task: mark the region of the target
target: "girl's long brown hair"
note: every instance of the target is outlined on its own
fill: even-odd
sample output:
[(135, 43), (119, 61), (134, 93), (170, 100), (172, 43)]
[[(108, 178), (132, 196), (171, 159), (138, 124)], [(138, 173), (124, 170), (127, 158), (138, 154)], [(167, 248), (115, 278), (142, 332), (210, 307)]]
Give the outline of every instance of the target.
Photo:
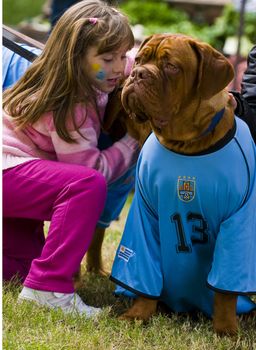
[[(56, 24), (41, 54), (32, 64), (21, 79), (12, 87), (6, 90), (3, 95), (3, 109), (14, 118), (18, 128), (23, 128), (36, 122), (44, 113), (52, 111), (55, 127), (59, 137), (68, 142), (74, 142), (67, 129), (67, 118), (71, 117), (75, 130), (79, 131), (74, 119), (73, 113), (75, 104), (79, 102), (92, 104), (97, 111), (96, 92), (91, 81), (84, 73), (82, 65), (86, 51), (90, 46), (97, 46), (99, 54), (118, 49), (127, 42), (127, 49), (133, 48), (134, 40), (127, 18), (114, 8), (99, 0), (85, 0), (74, 5), (65, 12)], [(88, 19), (92, 16), (99, 20), (94, 24)]]

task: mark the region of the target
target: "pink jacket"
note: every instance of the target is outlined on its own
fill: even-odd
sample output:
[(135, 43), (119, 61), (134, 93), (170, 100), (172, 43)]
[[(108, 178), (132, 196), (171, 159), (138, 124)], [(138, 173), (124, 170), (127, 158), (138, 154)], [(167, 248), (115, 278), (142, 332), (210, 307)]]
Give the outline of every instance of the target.
[[(109, 184), (124, 174), (130, 167), (136, 163), (139, 151), (138, 143), (131, 137), (128, 134), (107, 149), (100, 151), (97, 146), (100, 133), (100, 121), (94, 109), (78, 104), (75, 109), (74, 113), (77, 125), (81, 125), (80, 131), (84, 138), (79, 135), (72, 126), (68, 126), (71, 136), (78, 142), (70, 144), (66, 142), (59, 137), (55, 129), (51, 112), (45, 114), (33, 125), (21, 130), (16, 129), (12, 118), (3, 111), (3, 156), (2, 160), (3, 168), (6, 169), (36, 158), (58, 161), (88, 166), (101, 172), (105, 177)], [(98, 100), (98, 104), (101, 120), (102, 120), (108, 99), (108, 94), (100, 93)], [(84, 120), (85, 114), (87, 119)]]
[[(4, 169), (20, 164), (31, 159), (39, 158), (83, 165), (93, 168), (101, 172), (109, 183), (115, 180), (119, 177), (130, 167), (136, 162), (139, 150), (138, 143), (128, 135), (126, 135), (107, 149), (100, 151), (97, 146), (100, 130), (100, 122), (94, 110), (87, 108), (87, 116), (85, 121), (79, 129), (84, 138), (72, 129), (70, 129), (72, 137), (78, 142), (70, 144), (64, 141), (58, 136), (53, 122), (52, 113), (47, 113), (43, 116), (32, 126), (20, 131), (15, 130), (15, 126), (12, 118), (3, 112), (3, 157), (2, 161)], [(82, 105), (77, 105), (75, 111), (75, 115), (77, 123), (84, 119), (86, 112), (86, 108)], [(101, 109), (101, 117), (103, 115), (107, 99), (106, 95), (105, 101), (102, 101)]]

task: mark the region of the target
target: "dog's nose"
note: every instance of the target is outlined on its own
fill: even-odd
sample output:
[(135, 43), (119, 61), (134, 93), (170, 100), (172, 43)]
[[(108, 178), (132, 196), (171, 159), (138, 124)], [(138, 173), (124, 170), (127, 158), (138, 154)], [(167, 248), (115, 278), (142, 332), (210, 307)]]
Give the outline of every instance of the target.
[(136, 67), (132, 70), (131, 75), (131, 77), (135, 80), (142, 80), (147, 79), (150, 75), (150, 74), (147, 69), (146, 69), (143, 67)]

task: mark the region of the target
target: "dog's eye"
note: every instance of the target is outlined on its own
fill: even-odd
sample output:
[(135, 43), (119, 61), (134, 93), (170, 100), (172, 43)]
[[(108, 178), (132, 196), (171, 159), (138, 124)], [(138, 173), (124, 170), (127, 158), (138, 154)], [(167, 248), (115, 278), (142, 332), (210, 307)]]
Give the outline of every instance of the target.
[(171, 63), (167, 63), (166, 66), (167, 70), (171, 73), (173, 74), (177, 74), (180, 70), (181, 69), (177, 66)]

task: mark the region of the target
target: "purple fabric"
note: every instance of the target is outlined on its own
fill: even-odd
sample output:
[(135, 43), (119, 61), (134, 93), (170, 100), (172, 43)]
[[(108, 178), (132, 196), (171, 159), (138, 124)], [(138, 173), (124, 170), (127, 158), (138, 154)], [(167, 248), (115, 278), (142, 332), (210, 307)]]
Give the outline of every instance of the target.
[[(84, 166), (44, 160), (33, 160), (3, 171), (3, 240), (4, 244), (3, 255), (3, 277), (9, 280), (15, 272), (20, 272), (20, 276), (24, 278), (30, 265), (30, 269), (24, 283), (28, 287), (40, 290), (70, 293), (74, 291), (72, 277), (78, 271), (80, 263), (90, 244), (96, 224), (104, 207), (106, 195), (106, 185), (104, 177), (98, 172)], [(42, 224), (44, 220), (51, 222), (45, 244), (42, 229)]]
[(11, 280), (14, 276), (19, 278), (23, 283), (29, 271), (33, 259), (40, 256), (45, 240), (42, 221), (20, 218), (3, 218), (3, 276), (4, 280)]

